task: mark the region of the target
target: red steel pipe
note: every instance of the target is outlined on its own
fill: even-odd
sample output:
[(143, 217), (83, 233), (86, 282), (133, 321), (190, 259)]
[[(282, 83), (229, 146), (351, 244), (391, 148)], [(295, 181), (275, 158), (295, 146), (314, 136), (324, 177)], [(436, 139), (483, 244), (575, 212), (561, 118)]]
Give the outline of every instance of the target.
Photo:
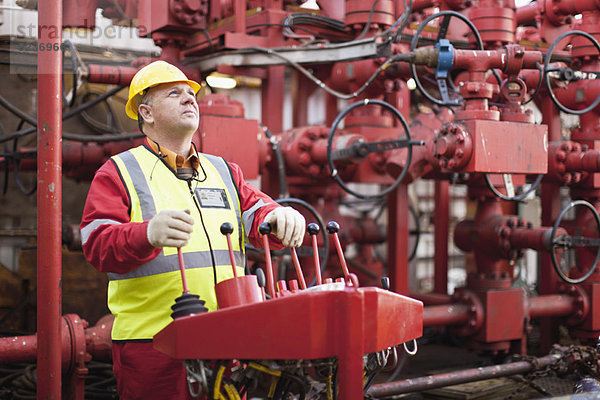
[(449, 203), (449, 182), (445, 180), (435, 180), (435, 205), (434, 216), (435, 220), (434, 237), (435, 244), (434, 255), (434, 292), (440, 294), (446, 295), (448, 291), (448, 246), (449, 228), (450, 224), (449, 219)]
[[(110, 362), (112, 358), (111, 346), (112, 348), (111, 331), (115, 316), (108, 314), (99, 319), (95, 326), (87, 328), (88, 323), (74, 314), (70, 314), (61, 317), (61, 339), (58, 350), (61, 355), (62, 369), (72, 368), (74, 348), (85, 348), (85, 352), (91, 355), (94, 360)], [(23, 363), (31, 363), (36, 361), (39, 343), (39, 333), (34, 335), (6, 337), (0, 338), (0, 364)], [(78, 336), (74, 326), (68, 324), (68, 320), (75, 322), (85, 328), (83, 336)], [(79, 339), (80, 343), (76, 343)]]
[(505, 364), (465, 370), (404, 380), (390, 383), (377, 384), (372, 386), (366, 394), (376, 397), (383, 397), (405, 393), (421, 391), (453, 385), (469, 382), (479, 381), (488, 379), (508, 376), (530, 372), (536, 368), (540, 369), (552, 364), (561, 358), (561, 354), (554, 354), (534, 359), (536, 361), (521, 361)]
[(571, 296), (557, 294), (555, 295), (543, 295), (541, 296), (528, 298), (527, 305), (530, 318), (543, 317), (554, 317), (572, 315), (576, 310), (575, 298)]
[(38, 338), (37, 369), (37, 399), (61, 399), (61, 233), (62, 211), (62, 156), (61, 147), (62, 125), (62, 51), (42, 51), (55, 47), (60, 48), (62, 41), (62, 2), (40, 0), (38, 6), (38, 43), (46, 45), (46, 49), (39, 45), (37, 62), (38, 70), (38, 161), (37, 204), (38, 208), (37, 223), (38, 236), (37, 249), (37, 316)]
[(423, 310), (423, 326), (429, 326), (452, 325), (463, 324), (469, 321), (471, 317), (470, 310), (471, 305), (457, 303), (455, 304), (451, 304), (431, 306), (426, 306)]
[(534, 23), (539, 12), (539, 6), (537, 2), (532, 2), (524, 6), (516, 8), (516, 20), (517, 26), (522, 26), (528, 24)]
[(133, 67), (103, 65), (89, 64), (88, 67), (88, 82), (92, 83), (113, 84), (121, 86), (128, 86), (138, 69)]
[(592, 11), (600, 9), (600, 2), (597, 0), (567, 0), (553, 1), (547, 0), (545, 1), (535, 1), (516, 9), (516, 16), (517, 26), (520, 26), (536, 22), (537, 15), (544, 13), (544, 16), (554, 25), (558, 26), (563, 22), (561, 17), (570, 15), (574, 16), (585, 11)]

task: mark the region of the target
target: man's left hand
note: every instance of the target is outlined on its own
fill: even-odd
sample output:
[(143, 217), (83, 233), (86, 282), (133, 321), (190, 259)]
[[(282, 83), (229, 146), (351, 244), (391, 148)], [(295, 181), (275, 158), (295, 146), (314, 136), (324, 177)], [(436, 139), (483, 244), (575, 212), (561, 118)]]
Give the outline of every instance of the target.
[(301, 245), (304, 238), (306, 222), (304, 217), (297, 211), (291, 207), (278, 207), (272, 211), (266, 216), (264, 221), (270, 224), (272, 228), (272, 233), (276, 235), (277, 238), (281, 240), (284, 246), (288, 247), (297, 247)]

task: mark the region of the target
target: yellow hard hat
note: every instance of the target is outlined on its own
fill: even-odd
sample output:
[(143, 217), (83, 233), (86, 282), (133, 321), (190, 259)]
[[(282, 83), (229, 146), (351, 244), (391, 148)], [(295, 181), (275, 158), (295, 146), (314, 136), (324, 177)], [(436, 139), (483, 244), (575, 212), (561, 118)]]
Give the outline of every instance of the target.
[(145, 90), (158, 84), (174, 82), (185, 82), (191, 86), (196, 94), (199, 90), (201, 85), (196, 82), (188, 79), (182, 71), (173, 65), (161, 60), (150, 63), (139, 70), (134, 76), (129, 87), (129, 96), (125, 107), (127, 115), (134, 120), (138, 120), (137, 101), (134, 100), (137, 96), (142, 95)]

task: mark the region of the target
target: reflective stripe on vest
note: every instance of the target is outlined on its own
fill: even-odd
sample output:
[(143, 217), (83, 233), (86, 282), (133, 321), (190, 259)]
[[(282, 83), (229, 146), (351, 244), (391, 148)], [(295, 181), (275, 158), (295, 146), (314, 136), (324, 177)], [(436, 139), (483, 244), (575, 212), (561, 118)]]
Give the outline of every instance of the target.
[[(132, 151), (128, 151), (118, 155), (122, 161), (130, 177), (138, 199), (143, 221), (149, 220), (157, 213), (153, 195), (140, 165)], [(125, 274), (108, 273), (110, 280), (128, 279), (174, 271), (179, 269), (177, 254), (165, 255), (163, 250), (159, 256), (133, 271)], [(221, 158), (208, 155), (203, 155), (215, 168), (219, 174), (231, 198), (237, 200), (232, 202), (238, 227), (237, 232), (242, 232), (242, 222), (240, 218), (239, 201), (234, 183), (231, 179), (229, 169)], [(212, 267), (210, 250), (204, 251), (184, 252), (184, 258), (187, 268), (193, 268)], [(228, 249), (217, 250), (213, 247), (216, 265), (225, 265), (230, 264)], [(244, 266), (244, 256), (242, 251), (234, 250), (235, 261), (237, 266)], [(238, 235), (239, 249), (243, 249), (243, 235)], [(158, 161), (156, 155), (152, 153), (153, 158)], [(167, 169), (162, 163), (158, 162), (163, 167)], [(200, 225), (195, 227), (200, 230)], [(254, 214), (252, 210), (252, 221)], [(176, 176), (174, 179), (180, 180)], [(157, 168), (156, 164), (153, 169)]]
[[(186, 266), (186, 276), (190, 292), (199, 295), (210, 311), (216, 309), (212, 260), (208, 239), (212, 247), (217, 273), (217, 282), (233, 277), (226, 239), (220, 232), (220, 225), (224, 222), (233, 223), (232, 243), (239, 276), (243, 275), (245, 227), (241, 219), (239, 197), (228, 166), (222, 158), (202, 154), (198, 155), (206, 177), (202, 182), (198, 180), (187, 181), (178, 178), (172, 170), (147, 147), (141, 146), (112, 157), (131, 197), (130, 221), (135, 222), (147, 221), (164, 209), (189, 209), (195, 221), (192, 237), (182, 251)], [(150, 339), (171, 321), (170, 307), (183, 292), (176, 248), (165, 247), (157, 257), (127, 274), (109, 274), (108, 306), (115, 317), (112, 334), (112, 340)], [(209, 237), (205, 236), (201, 215)]]

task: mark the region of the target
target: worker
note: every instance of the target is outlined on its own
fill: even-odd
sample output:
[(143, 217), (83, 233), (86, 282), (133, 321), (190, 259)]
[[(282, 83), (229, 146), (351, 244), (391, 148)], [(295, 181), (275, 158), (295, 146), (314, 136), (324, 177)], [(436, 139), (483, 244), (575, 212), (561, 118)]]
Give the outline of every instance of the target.
[[(238, 269), (244, 265), (244, 243), (247, 238), (254, 247), (261, 247), (258, 225), (269, 221), (277, 238), (270, 237), (271, 244), (277, 248), (300, 245), (304, 237), (305, 221), (301, 214), (292, 208), (281, 206), (244, 179), (240, 167), (217, 156), (197, 152), (191, 138), (199, 125), (199, 108), (195, 97), (201, 85), (189, 79), (176, 67), (164, 61), (156, 61), (139, 70), (132, 79), (125, 108), (128, 116), (137, 121), (146, 138), (144, 144), (112, 157), (96, 172), (88, 194), (80, 227), (84, 254), (89, 262), (99, 270), (108, 273), (108, 306), (115, 319), (111, 334), (114, 370), (120, 399), (187, 399), (187, 385), (183, 364), (153, 349), (152, 337), (171, 322), (171, 306), (183, 290), (176, 248), (181, 248), (185, 261), (189, 293), (199, 295), (209, 310), (217, 309), (214, 287), (217, 282), (233, 276), (226, 238), (219, 232), (220, 225), (225, 222), (233, 223), (232, 243)], [(235, 141), (235, 132), (231, 132), (231, 137), (223, 138), (233, 145), (244, 145)]]

